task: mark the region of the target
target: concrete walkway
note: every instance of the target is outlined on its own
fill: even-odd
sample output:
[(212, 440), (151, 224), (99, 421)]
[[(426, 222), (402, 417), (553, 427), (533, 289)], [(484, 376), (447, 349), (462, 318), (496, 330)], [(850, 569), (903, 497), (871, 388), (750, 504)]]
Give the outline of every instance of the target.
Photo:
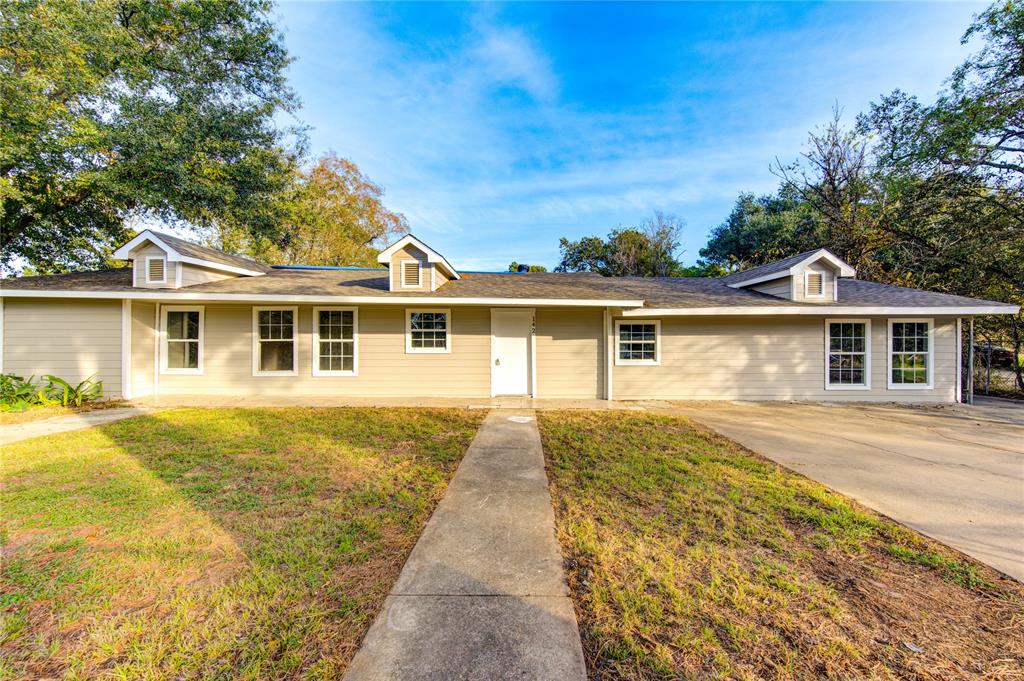
[(488, 415), (456, 473), (444, 497), (423, 532), (345, 677), (346, 681), (401, 681), (434, 679), (541, 680), (584, 681), (586, 674), (577, 624), (564, 577), (560, 549), (556, 539), (539, 434), (532, 411), (494, 410)]
[(124, 407), (98, 410), (74, 414), (60, 415), (43, 420), (0, 426), (0, 445), (10, 444), (18, 441), (107, 424), (127, 418), (152, 413), (154, 409), (134, 407)]

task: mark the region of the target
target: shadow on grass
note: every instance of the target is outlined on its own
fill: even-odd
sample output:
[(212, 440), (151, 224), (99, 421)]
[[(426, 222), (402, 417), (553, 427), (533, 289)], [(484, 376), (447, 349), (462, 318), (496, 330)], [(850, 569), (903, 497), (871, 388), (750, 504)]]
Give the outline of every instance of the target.
[(6, 456), (5, 573), (0, 598), (8, 618), (0, 642), (5, 652), (0, 677), (68, 671), (71, 676), (92, 676), (101, 670), (128, 677), (171, 676), (335, 677), (344, 669), (470, 441), (483, 414), (454, 411), (343, 409), (182, 410), (163, 412), (85, 431), (11, 445)]

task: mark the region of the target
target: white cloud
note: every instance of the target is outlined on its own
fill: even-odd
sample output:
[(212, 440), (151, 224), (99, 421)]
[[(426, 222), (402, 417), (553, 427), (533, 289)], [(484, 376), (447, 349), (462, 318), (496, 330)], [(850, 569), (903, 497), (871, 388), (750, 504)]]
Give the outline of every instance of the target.
[[(770, 191), (777, 183), (767, 168), (776, 155), (787, 161), (798, 153), (809, 128), (825, 120), (836, 101), (855, 113), (874, 97), (897, 86), (929, 95), (964, 53), (940, 21), (920, 22), (920, 12), (880, 27), (878, 44), (861, 44), (862, 37), (839, 34), (823, 18), (812, 16), (804, 27), (753, 39), (742, 36), (698, 46), (696, 53), (707, 62), (708, 72), (675, 82), (668, 78), (663, 102), (607, 110), (590, 109), (565, 94), (570, 73), (559, 73), (557, 63), (527, 27), (507, 22), (493, 5), (467, 7), (459, 24), (439, 37), (402, 33), (400, 38), (373, 5), (284, 5), (290, 50), (299, 56), (293, 79), (307, 105), (301, 116), (315, 127), (311, 135), (314, 151), (332, 149), (355, 160), (366, 174), (384, 186), (388, 205), (406, 214), (413, 228), (464, 268), (503, 267), (510, 258), (550, 263), (556, 254), (558, 237), (603, 232), (618, 223), (638, 219), (657, 209), (680, 213), (692, 224), (686, 247), (692, 258), (710, 226), (723, 218), (739, 190)], [(741, 72), (729, 72), (731, 61), (761, 54)]]

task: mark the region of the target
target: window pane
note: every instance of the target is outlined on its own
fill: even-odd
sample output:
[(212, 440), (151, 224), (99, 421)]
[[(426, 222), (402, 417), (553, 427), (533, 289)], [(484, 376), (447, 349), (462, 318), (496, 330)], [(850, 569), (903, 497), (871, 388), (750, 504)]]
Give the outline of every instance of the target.
[(184, 312), (170, 311), (167, 314), (166, 334), (168, 339), (180, 339), (184, 338)]
[(293, 345), (291, 341), (284, 342), (276, 341), (264, 341), (260, 343), (260, 371), (289, 371), (293, 370), (294, 350)]
[(198, 341), (181, 341), (169, 340), (167, 344), (167, 367), (170, 369), (197, 369), (199, 365), (198, 362)]

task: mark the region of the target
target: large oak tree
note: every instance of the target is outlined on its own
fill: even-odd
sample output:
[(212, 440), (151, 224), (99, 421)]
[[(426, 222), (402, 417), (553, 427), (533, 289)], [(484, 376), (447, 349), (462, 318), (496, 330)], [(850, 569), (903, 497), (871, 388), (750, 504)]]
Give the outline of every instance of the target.
[(294, 160), (285, 148), (301, 141), (301, 130), (284, 130), (274, 123), (275, 114), (296, 109), (296, 98), (285, 82), (288, 55), (268, 15), (271, 5), (264, 0), (8, 0), (0, 5), (0, 266), (8, 270), (17, 259), (25, 260), (38, 272), (53, 272), (101, 264), (111, 244), (126, 237), (126, 219), (140, 215), (201, 226), (227, 221), (273, 238), (280, 229), (279, 217), (266, 209), (267, 200), (289, 184)]

